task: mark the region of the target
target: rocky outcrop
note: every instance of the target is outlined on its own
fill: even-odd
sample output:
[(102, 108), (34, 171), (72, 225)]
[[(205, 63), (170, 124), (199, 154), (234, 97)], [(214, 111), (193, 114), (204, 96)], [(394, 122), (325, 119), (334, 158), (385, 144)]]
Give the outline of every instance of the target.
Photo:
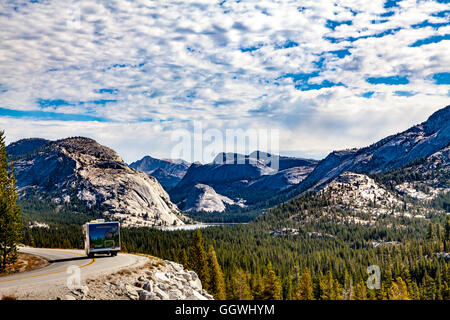
[(162, 270), (154, 270), (147, 273), (147, 278), (141, 279), (142, 287), (141, 289), (135, 289), (139, 296), (139, 300), (213, 300), (213, 297), (202, 288), (202, 283), (195, 272), (186, 270), (179, 264), (165, 260), (166, 268)]
[(148, 174), (156, 178), (161, 185), (167, 190), (173, 187), (179, 183), (186, 173), (190, 165), (190, 163), (179, 159), (175, 160), (167, 159), (159, 159), (153, 158), (149, 156), (142, 157), (142, 159), (132, 163), (129, 166), (134, 169)]
[(135, 171), (127, 166), (116, 152), (88, 138), (76, 137), (50, 142), (42, 146), (34, 152), (25, 154), (16, 154), (14, 164), (19, 192), (22, 197), (36, 193), (40, 196), (47, 196), (57, 203), (72, 203), (76, 205), (81, 204), (101, 211), (106, 215), (121, 221), (123, 226), (132, 225), (154, 226), (175, 225), (182, 225), (186, 219), (170, 200), (169, 196), (156, 179), (144, 173)]
[(213, 300), (213, 296), (203, 289), (202, 283), (195, 272), (186, 269), (181, 265), (172, 261), (164, 260), (164, 261), (154, 257), (149, 257), (149, 262), (142, 266), (138, 267), (123, 269), (113, 274), (106, 275), (99, 278), (91, 279), (87, 280), (85, 285), (71, 291), (65, 295), (65, 299), (70, 300)]
[(221, 212), (225, 211), (226, 207), (235, 204), (235, 202), (229, 198), (216, 193), (214, 189), (207, 185), (203, 184), (197, 184), (189, 194), (185, 201), (183, 209), (184, 211), (209, 212)]
[(394, 194), (388, 191), (378, 184), (371, 178), (365, 175), (349, 172), (345, 172), (334, 180), (324, 188), (323, 193), (328, 195), (328, 199), (347, 206), (351, 206), (359, 208), (372, 206), (373, 207), (379, 206), (383, 208), (391, 208), (397, 206), (402, 206), (404, 203)]
[(344, 172), (331, 182), (319, 192), (319, 196), (327, 200), (327, 204), (324, 206), (320, 217), (306, 217), (313, 219), (332, 220), (337, 223), (351, 223), (368, 225), (372, 225), (384, 220), (387, 217), (423, 218), (423, 213), (431, 213), (435, 211), (424, 208), (420, 215), (417, 210), (411, 208), (398, 192), (387, 190), (385, 187), (366, 175), (352, 172)]

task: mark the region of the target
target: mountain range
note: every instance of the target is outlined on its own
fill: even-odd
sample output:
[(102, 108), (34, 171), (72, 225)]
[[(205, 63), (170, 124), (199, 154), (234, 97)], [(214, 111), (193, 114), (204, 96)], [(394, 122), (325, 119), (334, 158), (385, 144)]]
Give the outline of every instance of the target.
[(175, 186), (179, 183), (186, 173), (190, 165), (191, 164), (181, 159), (172, 160), (170, 159), (157, 159), (150, 156), (146, 156), (141, 159), (130, 164), (129, 166), (135, 170), (143, 172), (156, 178), (163, 187), (168, 190)]
[(116, 152), (88, 138), (77, 137), (53, 141), (35, 138), (21, 140), (7, 146), (8, 157), (13, 162), (21, 197), (36, 195), (47, 198), (56, 203), (78, 203), (101, 211), (132, 225), (163, 225), (182, 224), (188, 220), (179, 209), (188, 212), (223, 212), (227, 210), (250, 210), (268, 203), (272, 206), (296, 197), (308, 191), (319, 192), (334, 190), (344, 182), (352, 187), (346, 189), (355, 191), (354, 187), (359, 185), (378, 190), (382, 198), (390, 197), (378, 188), (386, 189), (394, 198), (406, 196), (418, 200), (429, 200), (449, 190), (448, 170), (450, 143), (450, 105), (432, 114), (427, 120), (403, 132), (389, 136), (365, 148), (333, 151), (321, 161), (276, 155), (258, 151), (245, 155), (234, 153), (219, 153), (211, 163), (204, 164), (196, 163), (190, 164), (181, 160), (157, 159), (147, 156), (129, 165), (125, 164)]

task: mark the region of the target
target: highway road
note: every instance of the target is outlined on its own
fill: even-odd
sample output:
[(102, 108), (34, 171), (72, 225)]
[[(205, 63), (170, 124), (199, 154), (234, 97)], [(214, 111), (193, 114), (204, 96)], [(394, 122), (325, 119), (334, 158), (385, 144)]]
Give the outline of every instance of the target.
[(93, 278), (103, 275), (113, 273), (123, 268), (141, 265), (148, 261), (145, 257), (128, 254), (119, 253), (116, 257), (112, 257), (105, 255), (99, 255), (89, 259), (82, 250), (52, 249), (21, 247), (20, 252), (37, 255), (49, 260), (50, 264), (42, 268), (26, 272), (0, 277), (0, 298), (4, 295), (12, 295), (21, 298), (27, 298), (34, 299), (38, 298), (47, 299), (68, 292), (67, 282), (68, 278), (75, 275), (74, 270), (74, 266), (79, 267), (80, 280), (82, 285), (89, 278)]

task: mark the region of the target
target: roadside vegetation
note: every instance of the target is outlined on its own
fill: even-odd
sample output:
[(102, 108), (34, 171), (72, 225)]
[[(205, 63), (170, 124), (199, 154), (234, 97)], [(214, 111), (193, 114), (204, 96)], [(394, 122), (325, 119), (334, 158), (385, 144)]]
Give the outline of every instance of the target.
[(0, 273), (4, 273), (7, 267), (15, 263), (18, 257), (17, 245), (21, 239), (23, 226), (22, 224), (20, 207), (17, 204), (16, 180), (15, 180), (12, 166), (8, 165), (8, 162), (6, 152), (4, 131), (0, 131)]

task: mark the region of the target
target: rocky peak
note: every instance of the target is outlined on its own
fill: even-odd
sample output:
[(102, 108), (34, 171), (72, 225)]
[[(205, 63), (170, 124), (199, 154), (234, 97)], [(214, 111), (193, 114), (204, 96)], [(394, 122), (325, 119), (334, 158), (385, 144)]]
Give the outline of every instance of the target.
[(170, 200), (168, 195), (155, 178), (129, 168), (115, 151), (98, 143), (94, 140), (88, 138), (76, 137), (50, 142), (35, 152), (22, 157), (14, 162), (15, 172), (21, 197), (35, 192), (50, 197), (55, 203), (69, 203), (81, 201), (85, 206), (99, 208), (105, 214), (122, 221), (124, 226), (129, 225), (161, 226), (168, 225), (182, 225), (187, 220)]
[[(71, 155), (79, 155), (88, 156), (89, 158), (93, 158), (98, 161), (116, 161), (123, 162), (119, 155), (113, 150), (100, 144), (94, 140), (89, 138), (81, 137), (72, 137), (56, 141), (51, 145), (54, 147), (59, 148)], [(79, 157), (81, 161), (81, 159), (85, 159), (87, 157)]]

